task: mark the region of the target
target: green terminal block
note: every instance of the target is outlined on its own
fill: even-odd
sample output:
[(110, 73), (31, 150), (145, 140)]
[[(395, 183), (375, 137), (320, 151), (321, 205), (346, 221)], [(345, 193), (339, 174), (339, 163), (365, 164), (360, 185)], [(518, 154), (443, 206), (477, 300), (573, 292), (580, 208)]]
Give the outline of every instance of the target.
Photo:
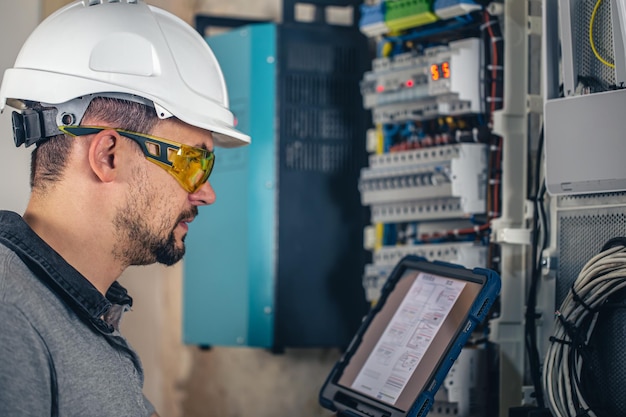
[(438, 18), (432, 10), (432, 0), (389, 0), (385, 2), (386, 9), (385, 18), (385, 22), (391, 31), (399, 31), (435, 22)]

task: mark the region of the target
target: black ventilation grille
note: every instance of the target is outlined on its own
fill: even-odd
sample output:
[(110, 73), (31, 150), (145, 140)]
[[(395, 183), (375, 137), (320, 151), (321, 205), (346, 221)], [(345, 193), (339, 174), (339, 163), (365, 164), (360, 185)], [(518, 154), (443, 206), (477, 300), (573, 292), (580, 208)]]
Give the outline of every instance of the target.
[(283, 43), (281, 66), (279, 70), (279, 94), (281, 98), (279, 112), (279, 132), (282, 169), (290, 170), (325, 173), (323, 174), (350, 173), (357, 177), (360, 167), (365, 166), (365, 132), (367, 124), (367, 112), (363, 110), (360, 89), (360, 82), (366, 67), (368, 58), (360, 42), (355, 42), (355, 36), (362, 36), (353, 32), (347, 37), (345, 31), (316, 27), (307, 30), (300, 26), (282, 28), (281, 35)]
[(285, 150), (285, 168), (306, 171), (317, 171), (327, 173), (333, 173), (348, 172), (353, 169), (351, 156), (352, 152), (352, 146), (348, 143), (315, 143), (303, 141), (294, 141), (287, 144)]

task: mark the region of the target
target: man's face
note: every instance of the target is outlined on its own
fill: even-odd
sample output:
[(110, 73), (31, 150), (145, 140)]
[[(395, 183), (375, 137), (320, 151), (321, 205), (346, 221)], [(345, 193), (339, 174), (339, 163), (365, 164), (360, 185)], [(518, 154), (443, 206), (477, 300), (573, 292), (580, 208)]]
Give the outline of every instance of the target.
[[(168, 172), (137, 154), (137, 165), (133, 167), (133, 180), (129, 185), (128, 194), (124, 203), (118, 211), (114, 223), (119, 243), (114, 250), (115, 255), (129, 265), (148, 265), (156, 262), (167, 265), (171, 265), (179, 261), (185, 253), (184, 241), (188, 230), (188, 224), (198, 215), (198, 205), (212, 204), (215, 200), (215, 193), (208, 182), (194, 193), (190, 194)], [(152, 135), (200, 148), (213, 149), (213, 142), (211, 134), (204, 130), (190, 126), (180, 122), (164, 121), (155, 128)]]

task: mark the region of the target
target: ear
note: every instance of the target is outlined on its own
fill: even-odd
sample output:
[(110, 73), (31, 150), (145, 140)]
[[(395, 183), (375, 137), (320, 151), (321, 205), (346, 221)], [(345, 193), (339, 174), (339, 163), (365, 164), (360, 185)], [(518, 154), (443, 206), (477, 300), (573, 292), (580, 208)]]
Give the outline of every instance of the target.
[(120, 135), (114, 129), (109, 129), (100, 132), (93, 137), (89, 145), (88, 156), (90, 166), (94, 174), (103, 182), (112, 182), (117, 176), (118, 155), (122, 141)]

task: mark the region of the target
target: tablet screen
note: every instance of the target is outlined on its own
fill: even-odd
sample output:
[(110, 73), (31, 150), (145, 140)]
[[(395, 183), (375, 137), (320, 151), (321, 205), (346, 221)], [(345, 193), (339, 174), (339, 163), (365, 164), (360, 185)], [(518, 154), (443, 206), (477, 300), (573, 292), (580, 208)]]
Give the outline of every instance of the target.
[(482, 287), (482, 283), (474, 280), (451, 278), (412, 269), (407, 269), (363, 335), (362, 340), (338, 381), (340, 385), (404, 411), (408, 410), (427, 383), (453, 342), (457, 334), (463, 330), (472, 306)]

